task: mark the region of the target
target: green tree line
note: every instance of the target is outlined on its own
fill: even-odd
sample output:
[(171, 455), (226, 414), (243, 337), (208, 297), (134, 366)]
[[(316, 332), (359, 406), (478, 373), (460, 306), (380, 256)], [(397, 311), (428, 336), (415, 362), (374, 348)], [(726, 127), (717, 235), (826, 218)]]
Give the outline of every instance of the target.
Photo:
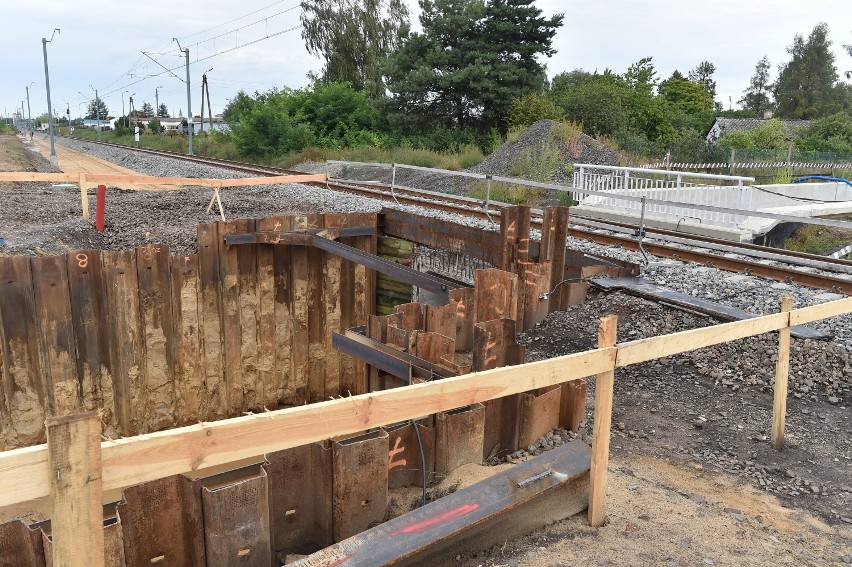
[[(578, 123), (587, 134), (606, 140), (623, 151), (640, 156), (661, 156), (667, 152), (676, 160), (702, 160), (712, 152), (704, 137), (717, 117), (775, 117), (813, 120), (811, 126), (799, 133), (797, 144), (808, 150), (852, 152), (852, 85), (841, 81), (828, 36), (828, 25), (820, 24), (806, 37), (797, 34), (788, 48), (789, 60), (780, 64), (773, 78), (772, 62), (762, 56), (736, 110), (725, 110), (716, 98), (715, 65), (710, 61), (698, 61), (692, 69), (677, 70), (664, 79), (659, 76), (651, 56), (642, 57), (623, 71), (563, 70), (548, 81), (544, 62), (555, 53), (552, 39), (565, 20), (562, 14), (546, 18), (531, 0), (419, 0), (421, 31), (411, 32), (407, 9), (401, 0), (305, 0), (302, 4), (302, 36), (309, 51), (323, 59), (323, 67), (311, 75), (312, 85), (299, 91), (285, 88), (250, 95), (242, 91), (226, 106), (225, 119), (234, 126), (228, 136), (242, 155), (268, 157), (316, 146), (321, 148), (406, 147), (453, 151), (471, 143), (488, 152), (512, 130), (546, 117)], [(790, 133), (773, 122), (755, 135), (723, 138), (720, 143), (726, 147), (771, 145), (789, 141)]]

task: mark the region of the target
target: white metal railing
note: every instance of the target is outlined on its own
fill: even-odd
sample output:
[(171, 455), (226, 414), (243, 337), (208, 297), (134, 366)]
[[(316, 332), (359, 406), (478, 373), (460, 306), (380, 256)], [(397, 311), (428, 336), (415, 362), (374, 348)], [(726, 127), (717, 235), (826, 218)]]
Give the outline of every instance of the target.
[[(581, 205), (631, 211), (637, 213), (641, 212), (643, 196), (650, 204), (645, 206), (645, 213), (710, 222), (719, 225), (737, 227), (748, 215), (744, 212), (751, 209), (753, 197), (752, 177), (706, 174), (680, 171), (585, 164), (574, 164), (573, 183)], [(720, 208), (733, 209), (738, 213), (722, 212)], [(637, 200), (625, 201), (624, 196), (633, 197)]]

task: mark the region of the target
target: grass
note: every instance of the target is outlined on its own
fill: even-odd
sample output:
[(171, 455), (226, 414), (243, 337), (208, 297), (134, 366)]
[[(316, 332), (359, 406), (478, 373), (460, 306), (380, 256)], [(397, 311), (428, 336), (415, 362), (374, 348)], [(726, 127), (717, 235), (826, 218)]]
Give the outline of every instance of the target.
[[(241, 156), (234, 145), (226, 137), (201, 134), (193, 137), (193, 149), (195, 154), (210, 157), (230, 160), (245, 161), (278, 167), (287, 168), (308, 161), (334, 160), (364, 162), (397, 163), (456, 171), (476, 165), (484, 159), (483, 153), (477, 146), (469, 145), (461, 147), (459, 152), (437, 152), (429, 150), (406, 148), (382, 148), (368, 147), (341, 149), (310, 147), (303, 150), (266, 159), (252, 158)], [(139, 147), (184, 153), (188, 151), (188, 137), (177, 134), (166, 133), (161, 135), (141, 134)], [(136, 145), (133, 134), (118, 136), (113, 132), (102, 132), (101, 141), (132, 146)], [(74, 133), (73, 138), (97, 139), (96, 131), (77, 128)], [(68, 135), (67, 128), (61, 134)]]
[(852, 242), (852, 230), (848, 230), (817, 225), (804, 225), (785, 241), (784, 249), (822, 255), (828, 254)]

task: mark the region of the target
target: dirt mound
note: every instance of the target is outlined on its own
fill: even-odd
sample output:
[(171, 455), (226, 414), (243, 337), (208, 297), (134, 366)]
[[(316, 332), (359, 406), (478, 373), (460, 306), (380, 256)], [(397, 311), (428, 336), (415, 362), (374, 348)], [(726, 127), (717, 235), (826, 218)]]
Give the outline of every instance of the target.
[(619, 165), (622, 161), (621, 155), (601, 142), (565, 124), (552, 120), (540, 120), (521, 131), (516, 140), (506, 142), (469, 171), (503, 176), (528, 178), (537, 177), (536, 181), (570, 184), (573, 163), (586, 163), (600, 165)]

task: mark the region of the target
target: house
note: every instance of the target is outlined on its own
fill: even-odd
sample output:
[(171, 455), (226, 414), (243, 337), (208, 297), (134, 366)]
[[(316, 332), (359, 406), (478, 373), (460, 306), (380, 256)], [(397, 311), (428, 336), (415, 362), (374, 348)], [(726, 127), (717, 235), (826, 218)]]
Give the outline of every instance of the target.
[[(710, 129), (706, 136), (707, 144), (715, 144), (722, 135), (732, 131), (750, 131), (767, 122), (769, 120), (752, 118), (729, 118), (717, 117), (713, 125)], [(798, 131), (808, 126), (811, 121), (795, 119), (793, 120), (779, 120), (784, 126), (787, 136), (792, 139), (798, 134)]]

